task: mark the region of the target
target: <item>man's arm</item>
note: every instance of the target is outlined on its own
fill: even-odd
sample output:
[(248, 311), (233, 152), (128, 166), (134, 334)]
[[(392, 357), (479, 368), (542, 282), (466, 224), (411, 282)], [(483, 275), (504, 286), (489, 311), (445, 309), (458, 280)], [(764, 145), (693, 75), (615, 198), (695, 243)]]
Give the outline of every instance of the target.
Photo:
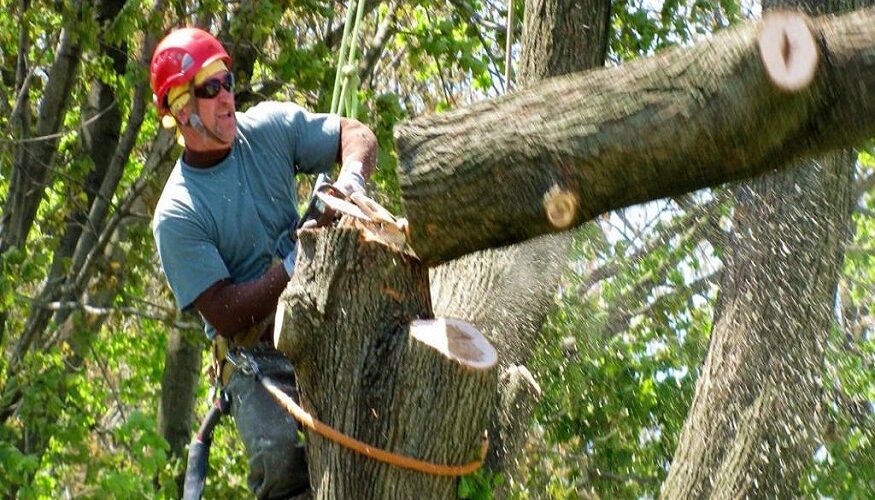
[(278, 299), (290, 279), (282, 263), (278, 263), (271, 267), (261, 278), (247, 283), (235, 284), (226, 279), (215, 283), (197, 297), (194, 303), (195, 307), (220, 335), (230, 338), (237, 334), (260, 322), (275, 311)]
[(336, 160), (342, 165), (337, 184), (341, 186), (350, 182), (361, 182), (361, 187), (364, 191), (364, 184), (370, 177), (376, 169), (377, 151), (377, 139), (373, 132), (359, 121), (347, 118), (340, 118), (340, 146)]

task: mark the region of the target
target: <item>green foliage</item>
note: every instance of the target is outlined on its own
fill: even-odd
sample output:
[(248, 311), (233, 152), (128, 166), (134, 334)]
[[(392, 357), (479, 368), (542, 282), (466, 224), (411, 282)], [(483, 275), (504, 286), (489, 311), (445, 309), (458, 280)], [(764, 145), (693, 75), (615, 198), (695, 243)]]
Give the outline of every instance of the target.
[[(71, 219), (88, 213), (96, 196), (87, 186), (97, 164), (86, 155), (83, 133), (86, 99), (98, 80), (114, 91), (124, 133), (136, 105), (134, 93), (149, 77), (137, 55), (148, 34), (157, 37), (170, 27), (204, 21), (254, 52), (255, 67), (245, 86), (279, 80), (280, 89), (265, 98), (292, 99), (320, 112), (329, 109), (339, 41), (323, 42), (344, 17), (346, 3), (325, 1), (226, 3), (211, 0), (195, 4), (173, 1), (159, 12), (148, 2), (125, 2), (117, 18), (99, 23), (92, 3), (33, 1), (25, 13), (19, 1), (0, 0), (0, 201), (7, 202), (21, 127), (10, 113), (18, 94), (15, 71), (22, 32), (31, 42), (22, 56), (34, 75), (27, 96), (32, 123), (39, 108), (62, 27), (70, 27), (83, 49), (45, 191), (26, 245), (0, 253), (0, 411), (8, 411), (0, 422), (0, 491), (23, 498), (178, 498), (176, 479), (186, 466), (157, 430), (157, 409), (161, 388), (168, 332), (178, 317), (158, 266), (148, 220), (167, 170), (145, 170), (159, 161), (153, 148), (160, 128), (153, 106), (148, 108), (117, 189), (109, 198), (111, 216), (139, 181), (147, 185), (138, 201), (124, 216), (87, 286), (70, 297), (57, 293), (41, 297), (48, 285), (71, 274), (72, 258), (61, 256), (67, 241), (86, 226)], [(489, 474), (483, 471), (459, 480), (459, 498), (489, 498), (509, 486), (516, 498), (578, 498), (585, 493), (624, 498), (654, 497), (667, 471), (695, 385), (711, 327), (715, 287), (694, 290), (694, 280), (714, 271), (723, 250), (719, 240), (703, 247), (698, 240), (672, 237), (643, 255), (635, 255), (649, 237), (674, 225), (683, 228), (696, 224), (674, 206), (650, 226), (629, 232), (613, 219), (583, 227), (572, 253), (572, 267), (538, 349), (534, 367), (545, 395), (530, 434), (522, 477)], [(370, 125), (380, 141), (379, 170), (372, 180), (377, 200), (396, 214), (403, 214), (392, 133), (397, 122), (424, 112), (436, 112), (503, 93), (505, 2), (463, 1), (447, 4), (419, 1), (382, 5), (364, 18), (363, 41), (371, 39), (379, 21), (394, 15), (392, 34), (377, 63), (358, 89), (359, 119)], [(875, 274), (871, 243), (875, 228), (875, 199), (863, 195), (845, 265), (842, 298), (847, 324), (833, 332), (826, 371), (830, 423), (799, 489), (804, 496), (856, 497), (875, 491), (873, 417), (875, 340), (868, 324)], [(733, 0), (668, 0), (660, 4), (613, 2), (610, 54), (614, 63), (648, 54), (668, 46), (688, 44), (741, 18), (741, 7)], [(207, 494), (216, 498), (247, 497), (245, 453), (230, 418), (215, 433)], [(27, 325), (45, 306), (41, 301), (88, 303), (102, 311), (55, 310), (14, 371), (9, 371)], [(103, 49), (109, 45), (125, 49), (124, 71), (119, 72)], [(201, 376), (196, 420), (207, 411), (207, 381)], [(591, 269), (616, 267), (596, 284), (588, 282)], [(860, 176), (873, 175), (872, 155), (861, 158)], [(516, 2), (516, 31), (521, 34), (523, 2)], [(716, 213), (729, 217), (732, 207), (722, 204)]]
[(609, 42), (611, 58), (617, 62), (647, 54), (675, 45), (685, 45), (697, 39), (721, 29), (741, 20), (740, 3), (735, 0), (665, 0), (661, 5), (645, 4), (623, 0), (612, 2), (612, 25), (614, 29)]
[(395, 214), (403, 214), (403, 208), (400, 201), (401, 197), (397, 174), (397, 156), (395, 152), (392, 133), (394, 125), (408, 117), (397, 95), (389, 93), (373, 97), (370, 93), (363, 93), (359, 100), (368, 104), (371, 109), (370, 115), (373, 121), (369, 124), (377, 137), (379, 146), (378, 155), (378, 170), (370, 180), (377, 188), (377, 201)]
[(483, 468), (475, 473), (460, 478), (458, 486), (457, 495), (459, 499), (482, 500), (491, 500), (495, 498), (494, 492), (505, 483), (505, 479), (502, 474), (490, 473)]
[[(542, 382), (543, 397), (536, 417), (541, 430), (531, 436), (545, 443), (530, 450), (536, 457), (526, 475), (526, 490), (549, 491), (554, 498), (573, 498), (576, 491), (588, 490), (601, 496), (629, 498), (657, 495), (679, 436), (680, 430), (695, 387), (696, 370), (705, 353), (710, 329), (712, 296), (695, 308), (687, 308), (692, 295), (686, 290), (688, 278), (674, 271), (672, 262), (697, 261), (689, 242), (663, 246), (639, 259), (627, 261), (623, 256), (632, 250), (624, 239), (611, 244), (596, 236), (597, 226), (587, 225), (581, 233), (573, 253), (575, 260), (605, 264), (619, 261), (619, 270), (601, 284), (596, 293), (586, 293), (586, 275), (572, 273), (563, 286), (562, 300), (544, 328), (544, 345), (537, 351), (536, 378)], [(632, 293), (640, 282), (653, 280), (664, 273), (665, 261), (672, 270), (663, 279), (676, 290), (658, 298), (649, 293), (641, 295)], [(643, 311), (630, 317), (628, 326), (618, 330), (615, 324), (632, 311)], [(647, 290), (663, 282), (657, 278)]]

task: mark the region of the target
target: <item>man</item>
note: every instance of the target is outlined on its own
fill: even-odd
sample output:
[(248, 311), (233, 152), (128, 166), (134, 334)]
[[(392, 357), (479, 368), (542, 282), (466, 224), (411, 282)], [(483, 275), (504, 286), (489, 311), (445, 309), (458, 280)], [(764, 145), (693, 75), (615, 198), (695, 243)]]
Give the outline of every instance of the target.
[[(343, 164), (335, 188), (347, 194), (362, 190), (376, 163), (376, 139), (373, 133), (359, 122), (332, 115), (311, 113), (291, 103), (262, 103), (243, 113), (236, 113), (231, 58), (217, 39), (197, 28), (185, 28), (170, 33), (156, 48), (150, 65), (151, 83), (162, 124), (177, 127), (186, 147), (166, 183), (153, 218), (153, 232), (165, 275), (182, 311), (194, 307), (205, 321), (205, 330), (221, 353), (226, 345), (250, 348), (263, 374), (282, 381), (294, 395), (294, 375), (290, 364), (272, 345), (271, 324), (278, 298), (293, 274), (296, 256), (295, 229), (298, 220), (295, 174), (328, 172), (337, 161)], [(308, 489), (308, 480), (303, 448), (297, 441), (295, 422), (251, 376), (218, 367), (220, 381), (231, 400), (231, 411), (249, 457), (249, 487), (258, 498), (283, 498)]]

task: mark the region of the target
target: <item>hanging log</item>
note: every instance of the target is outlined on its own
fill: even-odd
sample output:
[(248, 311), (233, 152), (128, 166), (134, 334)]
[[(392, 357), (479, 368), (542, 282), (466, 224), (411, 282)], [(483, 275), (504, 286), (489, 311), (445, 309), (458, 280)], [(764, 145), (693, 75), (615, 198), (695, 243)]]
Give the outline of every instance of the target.
[[(463, 465), (478, 458), (497, 383), (496, 351), (475, 328), (462, 321), (432, 317), (427, 269), (412, 255), (372, 237), (365, 231), (348, 227), (303, 231), (295, 275), (280, 300), (275, 331), (276, 345), (295, 365), (302, 407), (316, 419), (369, 446), (437, 465)], [(426, 498), (447, 498), (455, 496), (457, 478), (413, 471), (370, 458), (312, 432), (306, 434), (311, 480), (317, 498), (394, 498), (416, 492)]]
[(471, 252), (518, 242), (541, 234), (569, 229), (610, 210), (756, 175), (794, 158), (857, 143), (875, 134), (875, 59), (869, 56), (875, 49), (875, 10), (862, 10), (843, 16), (811, 19), (799, 13), (781, 12), (768, 15), (762, 22), (739, 25), (691, 48), (679, 48), (613, 68), (553, 78), (510, 95), (441, 114), (425, 116), (395, 127), (400, 169), (400, 183), (409, 225), (410, 245), (429, 267)]

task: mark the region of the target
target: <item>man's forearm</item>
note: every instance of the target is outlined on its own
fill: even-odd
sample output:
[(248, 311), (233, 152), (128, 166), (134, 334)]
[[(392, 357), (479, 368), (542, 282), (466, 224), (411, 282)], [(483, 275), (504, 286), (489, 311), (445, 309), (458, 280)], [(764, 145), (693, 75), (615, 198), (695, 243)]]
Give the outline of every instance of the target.
[(357, 120), (345, 118), (341, 118), (340, 146), (337, 161), (343, 165), (342, 169), (357, 168), (354, 162), (361, 162), (360, 173), (367, 181), (376, 169), (377, 145), (377, 139), (371, 130)]
[(282, 264), (275, 264), (259, 279), (248, 283), (234, 284), (227, 280), (217, 282), (201, 294), (195, 301), (195, 306), (204, 317), (217, 331), (220, 335), (231, 338), (236, 334), (243, 331), (260, 322), (274, 313), (279, 296), (285, 288), (289, 278)]

